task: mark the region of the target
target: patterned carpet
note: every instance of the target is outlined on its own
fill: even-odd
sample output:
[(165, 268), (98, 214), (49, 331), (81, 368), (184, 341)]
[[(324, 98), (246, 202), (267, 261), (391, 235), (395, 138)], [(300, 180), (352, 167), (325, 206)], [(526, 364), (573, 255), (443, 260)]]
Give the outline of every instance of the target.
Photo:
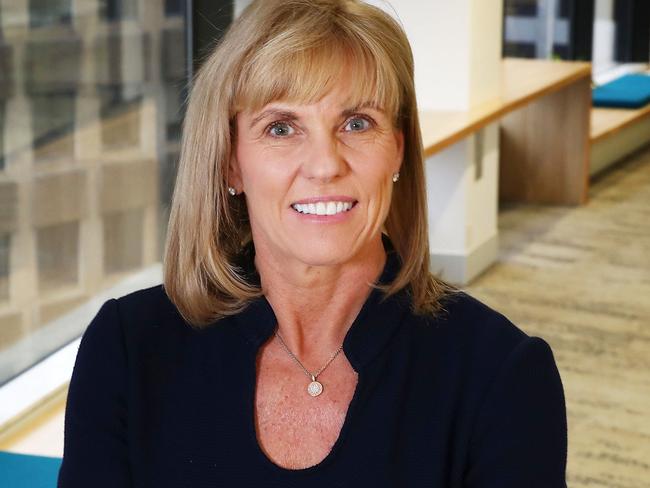
[(466, 287), (467, 291), (503, 313), (529, 334), (543, 337), (552, 347), (563, 381), (567, 400), (569, 431), (569, 455), (567, 473), (569, 487), (650, 488), (650, 147), (592, 181), (589, 204), (578, 208), (529, 205), (503, 206), (499, 212), (500, 256), (497, 263)]

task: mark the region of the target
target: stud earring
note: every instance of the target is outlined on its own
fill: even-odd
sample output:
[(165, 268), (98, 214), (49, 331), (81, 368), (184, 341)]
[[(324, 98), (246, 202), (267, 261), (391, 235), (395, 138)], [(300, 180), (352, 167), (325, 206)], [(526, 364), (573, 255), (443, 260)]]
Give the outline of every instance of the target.
[(397, 172), (393, 174), (392, 179), (392, 180), (394, 183), (398, 181), (399, 180), (399, 176), (400, 176), (399, 172)]
[(237, 193), (236, 189), (233, 187), (229, 186), (228, 189), (228, 191), (231, 196), (235, 196)]

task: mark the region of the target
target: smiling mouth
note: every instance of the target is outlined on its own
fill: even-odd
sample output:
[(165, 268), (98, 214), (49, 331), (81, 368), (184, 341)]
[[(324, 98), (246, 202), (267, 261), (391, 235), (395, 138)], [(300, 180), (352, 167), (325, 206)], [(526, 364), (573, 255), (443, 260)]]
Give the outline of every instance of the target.
[(331, 215), (335, 215), (340, 213), (344, 213), (352, 209), (359, 201), (349, 202), (335, 201), (322, 202), (303, 204), (294, 204), (290, 206), (296, 211), (303, 214), (324, 216)]

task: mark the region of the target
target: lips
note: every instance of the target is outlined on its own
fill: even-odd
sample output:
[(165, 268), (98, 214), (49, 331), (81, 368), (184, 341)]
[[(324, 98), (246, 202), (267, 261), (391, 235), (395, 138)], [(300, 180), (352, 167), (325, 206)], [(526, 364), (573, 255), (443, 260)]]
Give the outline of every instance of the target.
[(354, 204), (358, 201), (351, 197), (340, 195), (331, 195), (333, 196), (313, 197), (307, 198), (296, 201), (291, 204), (292, 206), (298, 204), (307, 204), (311, 203), (315, 204), (319, 202), (322, 202), (326, 203), (330, 201), (339, 202), (349, 202)]

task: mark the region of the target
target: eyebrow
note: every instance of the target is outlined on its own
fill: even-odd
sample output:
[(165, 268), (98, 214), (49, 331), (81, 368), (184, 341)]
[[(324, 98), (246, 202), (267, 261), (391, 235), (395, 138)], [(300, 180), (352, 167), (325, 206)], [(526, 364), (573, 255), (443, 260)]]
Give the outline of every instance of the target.
[[(270, 116), (276, 116), (288, 120), (296, 120), (300, 118), (295, 112), (280, 108), (271, 108), (262, 112), (253, 119), (249, 127), (251, 129), (260, 121)], [(353, 114), (363, 108), (372, 108), (381, 112), (383, 112), (383, 108), (379, 106), (375, 103), (370, 101), (367, 101), (350, 108), (346, 109), (341, 112), (341, 116), (348, 116)]]

